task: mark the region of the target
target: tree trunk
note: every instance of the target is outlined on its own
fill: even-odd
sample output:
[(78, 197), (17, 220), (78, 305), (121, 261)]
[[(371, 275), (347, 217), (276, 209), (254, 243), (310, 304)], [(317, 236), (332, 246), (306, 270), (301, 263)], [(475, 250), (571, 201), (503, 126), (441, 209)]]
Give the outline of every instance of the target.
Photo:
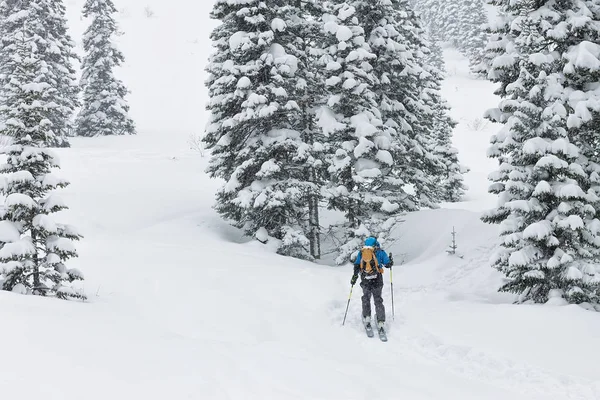
[[(317, 260), (321, 258), (320, 223), (319, 214), (320, 194), (319, 175), (316, 169), (312, 166), (308, 168), (306, 175), (307, 180), (315, 186), (308, 194), (308, 237), (310, 244), (310, 252), (312, 257)], [(301, 127), (304, 134), (304, 142), (310, 146), (314, 146), (314, 136), (313, 131), (312, 116), (305, 101), (311, 96), (309, 92), (306, 88), (301, 102), (302, 112), (302, 118)], [(307, 42), (311, 38), (301, 37), (301, 41), (303, 48), (303, 53), (306, 57), (307, 47)], [(296, 7), (301, 10), (306, 7), (306, 1), (300, 0), (296, 0)], [(305, 59), (307, 68), (310, 60)]]
[(308, 201), (309, 205), (309, 235), (311, 255), (316, 259), (320, 259), (321, 253), (320, 232), (319, 209), (319, 199), (317, 195), (311, 194)]
[[(40, 282), (39, 259), (37, 251), (37, 249), (32, 259), (33, 265), (33, 283), (34, 293), (39, 290), (40, 286)], [(37, 248), (37, 239), (34, 231), (32, 229), (31, 233), (31, 236), (33, 245)], [(37, 294), (45, 294), (41, 292)]]
[[(320, 259), (321, 255), (320, 230), (319, 209), (319, 190), (312, 189), (308, 197), (309, 219), (309, 236), (311, 256), (316, 259)], [(312, 133), (312, 126), (310, 117), (304, 109), (304, 120), (306, 128), (306, 142), (310, 145), (314, 145), (314, 139)], [(308, 172), (309, 180), (316, 188), (319, 187), (318, 179), (318, 174), (314, 167), (310, 167)]]

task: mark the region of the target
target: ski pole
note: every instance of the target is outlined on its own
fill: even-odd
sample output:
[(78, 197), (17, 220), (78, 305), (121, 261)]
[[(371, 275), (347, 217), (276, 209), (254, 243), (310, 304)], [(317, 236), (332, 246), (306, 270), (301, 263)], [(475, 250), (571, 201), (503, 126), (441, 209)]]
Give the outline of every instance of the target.
[[(390, 278), (391, 296), (392, 308), (393, 320), (395, 320), (394, 301), (393, 281), (393, 263), (392, 266), (390, 266)], [(393, 262), (393, 256), (391, 252), (390, 255), (390, 259)]]
[(347, 305), (342, 325), (346, 324), (345, 323), (346, 318), (349, 307), (350, 302), (352, 295), (353, 288), (354, 284), (353, 286), (352, 284), (350, 292), (348, 299)]

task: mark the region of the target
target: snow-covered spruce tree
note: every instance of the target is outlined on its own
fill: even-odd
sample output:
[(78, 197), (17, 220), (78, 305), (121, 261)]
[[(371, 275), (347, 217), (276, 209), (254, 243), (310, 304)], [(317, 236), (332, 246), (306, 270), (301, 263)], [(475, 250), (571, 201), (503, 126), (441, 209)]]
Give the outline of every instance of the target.
[[(423, 132), (431, 132), (433, 136), (433, 147), (432, 155), (437, 158), (431, 161), (427, 155), (423, 163), (435, 178), (435, 186), (424, 186), (429, 193), (436, 193), (438, 197), (429, 196), (432, 200), (452, 202), (460, 201), (468, 188), (464, 183), (464, 175), (470, 169), (460, 164), (458, 157), (458, 151), (452, 144), (452, 133), (457, 123), (449, 116), (450, 108), (440, 92), (443, 78), (442, 73), (435, 65), (424, 62), (424, 69), (425, 73), (421, 75), (423, 84), (421, 98), (425, 105), (427, 118), (423, 120)], [(422, 136), (427, 135), (422, 132)], [(422, 51), (426, 53), (426, 49)]]
[(318, 3), (305, 1), (291, 5), (275, 1), (245, 1), (236, 2), (220, 0), (215, 5), (211, 15), (222, 23), (211, 33), (215, 51), (208, 66), (211, 120), (207, 128), (204, 142), (212, 155), (208, 171), (211, 176), (224, 179), (226, 183), (217, 195), (217, 211), (236, 226), (244, 229), (247, 234), (261, 239), (270, 237), (280, 240), (279, 253), (303, 258), (319, 258), (318, 207), (322, 177), (319, 152), (323, 146), (314, 124), (314, 112), (311, 107), (313, 93), (318, 85), (314, 75), (315, 68), (308, 58), (312, 51), (310, 39), (316, 29), (311, 24), (317, 19), (311, 13), (318, 12)]
[[(324, 13), (324, 6), (322, 0), (297, 0), (291, 4), (281, 7), (280, 14), (285, 23), (285, 29), (278, 30), (276, 38), (284, 47), (286, 53), (296, 58), (298, 66), (293, 78), (285, 81), (286, 89), (298, 106), (300, 112), (288, 112), (291, 126), (300, 133), (303, 144), (298, 148), (298, 152), (292, 161), (301, 170), (303, 194), (301, 204), (306, 204), (308, 209), (307, 221), (298, 221), (309, 240), (310, 246), (310, 255), (315, 259), (319, 259), (321, 255), (320, 223), (319, 210), (322, 197), (322, 189), (325, 184), (326, 175), (324, 159), (324, 146), (325, 138), (316, 123), (315, 103), (317, 98), (322, 95), (322, 84), (318, 62), (320, 51), (316, 46), (321, 36), (321, 18)], [(283, 248), (279, 251), (284, 254), (288, 254), (287, 249)]]
[[(375, 79), (373, 89), (385, 128), (390, 133), (392, 140), (390, 149), (394, 162), (385, 178), (382, 188), (389, 188), (390, 192), (386, 197), (395, 198), (394, 203), (400, 204), (400, 211), (415, 210), (422, 206), (433, 206), (444, 197), (439, 194), (439, 179), (443, 174), (444, 166), (435, 154), (439, 146), (436, 142), (441, 131), (432, 122), (438, 118), (438, 108), (434, 109), (429, 102), (441, 101), (437, 92), (431, 91), (438, 83), (429, 80), (435, 80), (437, 76), (429, 73), (425, 54), (428, 50), (423, 31), (416, 16), (407, 0), (381, 0), (372, 2), (356, 2), (357, 16), (364, 28), (372, 51), (377, 57), (371, 62)], [(414, 194), (407, 194), (404, 189), (409, 184), (415, 189)], [(453, 125), (449, 125), (450, 131), (444, 132), (450, 134)]]
[(481, 64), (483, 60), (485, 48), (488, 40), (485, 27), (488, 22), (487, 12), (484, 8), (483, 0), (462, 0), (459, 4), (459, 35), (458, 48), (466, 55), (469, 60), (472, 70), (476, 72), (482, 69)]
[(118, 32), (117, 25), (113, 15), (117, 12), (112, 0), (86, 0), (83, 10), (83, 16), (91, 19), (91, 23), (84, 35), (83, 44), (86, 54), (83, 61), (81, 84), (83, 91), (83, 105), (76, 119), (76, 135), (88, 137), (110, 135), (130, 135), (136, 133), (134, 121), (129, 117), (129, 106), (125, 99), (128, 91), (124, 83), (115, 77), (114, 71), (124, 60), (123, 53), (117, 49), (112, 39)]
[(394, 217), (402, 210), (398, 201), (410, 203), (400, 186), (402, 182), (398, 175), (398, 170), (394, 163), (392, 146), (399, 147), (392, 138), (393, 130), (384, 126), (373, 88), (377, 81), (372, 64), (376, 58), (365, 38), (365, 32), (358, 19), (362, 16), (351, 1), (332, 5), (329, 14), (324, 16), (323, 48), (327, 51), (322, 60), (325, 86), (327, 95), (319, 112), (319, 124), (328, 138), (327, 147), (330, 151), (328, 159), (330, 184), (326, 198), (329, 208), (344, 212), (346, 218), (344, 243), (338, 253), (337, 263), (344, 263), (361, 244), (364, 236), (369, 234), (383, 236), (392, 228)]
[[(449, 116), (450, 108), (441, 94), (441, 86), (445, 70), (441, 47), (435, 41), (426, 41), (422, 50), (424, 54), (423, 65), (430, 77), (429, 83), (422, 88), (426, 93), (423, 98), (430, 107), (433, 114), (431, 128), (425, 128), (430, 129), (435, 133), (434, 148), (433, 153), (440, 159), (444, 166), (443, 170), (433, 169), (439, 171), (438, 181), (441, 185), (437, 188), (442, 188), (441, 200), (449, 202), (456, 202), (460, 201), (468, 188), (464, 183), (464, 174), (470, 171), (468, 167), (460, 164), (458, 157), (458, 150), (452, 146), (452, 133), (457, 123)], [(427, 77), (425, 74), (422, 78)]]
[[(556, 37), (562, 54), (561, 67), (564, 74), (565, 97), (569, 114), (567, 124), (571, 139), (580, 149), (587, 162), (586, 170), (590, 175), (590, 189), (600, 196), (600, 135), (600, 92), (598, 85), (600, 78), (600, 3), (592, 1), (579, 1), (574, 5), (561, 3), (565, 29), (560, 31), (561, 35)], [(596, 216), (600, 218), (600, 205), (596, 205)]]
[[(357, 16), (365, 30), (372, 51), (377, 57), (372, 63), (375, 80), (373, 89), (385, 128), (389, 130), (392, 137), (391, 153), (395, 162), (387, 178), (398, 178), (397, 186), (391, 189), (401, 210), (416, 209), (423, 206), (436, 207), (439, 202), (445, 200), (455, 201), (460, 198), (464, 189), (462, 182), (462, 168), (458, 163), (456, 150), (451, 147), (451, 134), (455, 124), (448, 115), (449, 108), (440, 94), (442, 74), (431, 60), (437, 56), (431, 54), (430, 45), (426, 40), (427, 36), (408, 0), (380, 0), (372, 2), (355, 2)], [(414, 190), (414, 195), (408, 195), (403, 189), (408, 183)]]
[(447, 71), (446, 70), (445, 63), (443, 57), (443, 51), (439, 43), (431, 38), (431, 36), (425, 31), (426, 36), (425, 37), (426, 41), (428, 44), (429, 52), (424, 55), (424, 60), (425, 64), (434, 68), (440, 72), (441, 76), (445, 75)]
[(463, 183), (463, 174), (469, 170), (459, 164), (457, 152), (452, 146), (451, 140), (453, 128), (457, 125), (449, 115), (450, 108), (441, 94), (441, 86), (443, 78), (443, 72), (436, 67), (436, 63), (430, 62), (432, 55), (431, 44), (426, 41), (427, 35), (414, 12), (408, 8), (406, 14), (408, 19), (411, 23), (404, 22), (403, 24), (413, 26), (411, 30), (406, 30), (408, 42), (416, 44), (414, 54), (418, 55), (417, 62), (419, 69), (418, 79), (416, 85), (418, 95), (415, 100), (405, 103), (408, 109), (413, 115), (418, 116), (413, 123), (413, 139), (418, 145), (415, 149), (417, 156), (413, 157), (413, 170), (409, 175), (413, 178), (410, 182), (417, 192), (421, 205), (428, 207), (436, 207), (440, 201), (459, 201), (466, 188)]
[(77, 84), (76, 73), (73, 63), (78, 57), (75, 52), (75, 44), (68, 33), (67, 27), (66, 10), (63, 0), (49, 0), (47, 11), (44, 18), (48, 30), (56, 39), (57, 48), (48, 47), (45, 58), (54, 72), (53, 77), (59, 96), (55, 100), (58, 105), (56, 114), (49, 115), (57, 135), (62, 140), (56, 144), (62, 147), (69, 146), (66, 136), (73, 136), (73, 125), (72, 121), (76, 109), (81, 105), (78, 97), (80, 89)]
[(456, 123), (449, 117), (447, 107), (445, 101), (441, 98), (433, 100), (435, 106), (436, 118), (434, 127), (437, 134), (435, 152), (444, 165), (444, 169), (438, 180), (442, 189), (441, 200), (449, 202), (459, 202), (469, 188), (464, 183), (464, 174), (469, 173), (469, 168), (460, 164), (458, 157), (458, 150), (452, 144), (452, 130)]
[[(496, 7), (497, 14), (496, 18), (488, 22), (486, 31), (488, 35), (488, 41), (483, 54), (482, 63), (477, 67), (475, 72), (485, 75), (490, 81), (500, 84), (494, 93), (505, 99), (507, 95), (506, 90), (508, 85), (516, 81), (519, 74), (519, 65), (520, 57), (515, 46), (514, 41), (520, 32), (520, 23), (513, 23), (520, 13), (518, 3), (510, 0), (486, 0), (489, 5)], [(505, 122), (507, 117), (500, 114), (493, 115), (489, 113), (488, 118), (493, 121), (501, 123)]]
[(64, 298), (85, 298), (85, 296), (71, 287), (71, 282), (84, 278), (78, 270), (65, 268), (65, 261), (77, 255), (73, 242), (81, 237), (71, 226), (55, 223), (50, 215), (66, 208), (61, 199), (51, 193), (54, 189), (64, 187), (69, 183), (52, 175), (51, 169), (58, 166), (58, 160), (47, 147), (57, 139), (47, 111), (60, 106), (54, 102), (55, 97), (54, 76), (45, 59), (45, 38), (39, 36), (45, 15), (36, 0), (24, 0), (14, 4), (13, 12), (4, 21), (10, 21), (14, 30), (4, 29), (13, 50), (2, 66), (11, 78), (4, 89), (2, 113), (6, 122), (0, 133), (14, 138), (12, 145), (2, 148), (2, 153), (6, 155), (6, 162), (0, 168), (7, 180), (0, 190), (5, 197), (4, 206), (0, 214), (0, 271), (1, 289), (23, 293)]
[(494, 259), (494, 265), (507, 276), (508, 280), (499, 290), (519, 294), (519, 301), (545, 302), (554, 297), (561, 297), (572, 303), (597, 302), (600, 272), (596, 266), (600, 255), (600, 222), (596, 217), (595, 206), (599, 199), (594, 192), (585, 190), (589, 185), (589, 175), (585, 170), (579, 149), (569, 139), (566, 127), (567, 111), (563, 103), (562, 74), (556, 71), (561, 56), (551, 45), (549, 23), (557, 14), (543, 5), (537, 9), (521, 9), (519, 35), (515, 40), (516, 49), (521, 56), (518, 79), (506, 87), (506, 99), (500, 103), (500, 112), (508, 117), (502, 132), (492, 138), (491, 156), (501, 160), (500, 168), (489, 177), (494, 182), (489, 191), (500, 196), (500, 205), (483, 217), (483, 221), (501, 224), (502, 245)]
[(438, 5), (437, 9), (438, 13), (437, 17), (440, 27), (441, 41), (455, 48), (462, 49), (462, 43), (460, 42), (461, 36), (461, 11), (460, 6), (462, 1), (449, 1), (438, 0)]
[[(62, 0), (38, 0), (27, 2), (41, 18), (41, 23), (35, 27), (37, 35), (46, 39), (38, 43), (40, 58), (44, 59), (48, 69), (47, 78), (53, 89), (49, 94), (54, 105), (46, 111), (47, 117), (53, 124), (54, 137), (48, 142), (51, 147), (69, 147), (67, 136), (72, 135), (72, 118), (76, 109), (79, 105), (78, 95), (79, 89), (76, 83), (75, 70), (73, 62), (78, 58), (74, 50), (75, 45), (68, 34), (65, 7)], [(14, 19), (8, 18), (16, 8), (21, 7), (21, 0), (3, 0), (0, 4), (0, 19), (4, 21), (0, 27), (1, 36), (0, 47), (0, 65), (4, 65), (4, 60), (8, 59), (14, 51), (15, 39), (11, 32), (18, 28)], [(8, 73), (2, 72), (0, 76), (0, 98), (4, 95), (3, 91), (10, 79)]]
[[(552, 45), (562, 55), (562, 59), (556, 62), (554, 70), (565, 75), (564, 83), (567, 99), (566, 106), (570, 114), (569, 121), (570, 135), (586, 157), (593, 161), (596, 147), (595, 133), (575, 140), (575, 137), (584, 132), (581, 116), (593, 116), (593, 109), (587, 99), (591, 93), (593, 102), (594, 87), (586, 85), (586, 82), (595, 82), (594, 68), (589, 66), (585, 61), (575, 61), (580, 49), (587, 56), (578, 60), (589, 60), (588, 54), (593, 57), (598, 31), (598, 5), (592, 1), (562, 1), (557, 3), (552, 3), (553, 15), (546, 13), (545, 17), (548, 21), (546, 28), (550, 33), (547, 38), (548, 46)], [(507, 87), (515, 82), (519, 74), (519, 64), (521, 56), (514, 43), (515, 37), (519, 36), (522, 24), (518, 21), (524, 11), (528, 12), (529, 3), (506, 0), (487, 0), (488, 4), (497, 7), (498, 17), (491, 21), (488, 26), (490, 37), (484, 57), (485, 71), (489, 80), (500, 84), (495, 93), (503, 98), (510, 98), (506, 91)], [(495, 122), (505, 122), (511, 113), (494, 110), (488, 114), (488, 118)], [(548, 1), (537, 2), (537, 7), (541, 10), (548, 7)], [(591, 122), (591, 132), (594, 132), (594, 118)], [(560, 29), (553, 28), (560, 25)]]

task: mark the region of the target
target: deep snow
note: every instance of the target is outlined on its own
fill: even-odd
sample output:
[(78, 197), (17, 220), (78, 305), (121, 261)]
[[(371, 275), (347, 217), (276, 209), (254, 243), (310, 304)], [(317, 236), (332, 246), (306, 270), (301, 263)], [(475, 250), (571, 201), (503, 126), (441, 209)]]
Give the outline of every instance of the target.
[[(346, 325), (340, 326), (348, 295), (351, 268), (316, 265), (275, 255), (260, 243), (249, 241), (218, 218), (211, 206), (218, 183), (202, 173), (208, 160), (188, 147), (189, 134), (201, 132), (205, 120), (202, 66), (208, 53), (208, 2), (120, 1), (117, 7), (125, 9), (120, 18), (125, 35), (119, 39), (128, 60), (121, 74), (133, 91), (130, 101), (140, 132), (138, 136), (72, 140), (73, 148), (59, 150), (63, 167), (59, 174), (73, 183), (61, 193), (71, 210), (61, 213), (61, 221), (75, 224), (86, 237), (77, 245), (81, 256), (68, 264), (85, 272), (84, 286), (90, 298), (88, 302), (68, 302), (0, 292), (0, 336), (4, 345), (0, 357), (0, 398), (28, 399), (217, 399), (525, 399), (529, 400), (600, 399), (599, 360), (600, 318), (576, 306), (512, 306), (512, 296), (495, 292), (503, 278), (486, 264), (496, 242), (496, 227), (480, 223), (479, 212), (494, 204), (495, 198), (486, 194), (486, 178), (494, 163), (485, 158), (488, 137), (497, 127), (478, 121), (486, 108), (495, 106), (492, 84), (469, 77), (465, 61), (453, 51), (446, 51), (449, 73), (443, 89), (453, 108), (453, 116), (460, 122), (454, 137), (462, 161), (473, 169), (466, 179), (471, 188), (466, 201), (444, 209), (408, 214), (391, 250), (395, 256), (394, 278), (395, 320), (391, 318), (389, 274), (384, 291), (388, 317), (389, 343), (365, 337), (360, 321), (360, 288), (355, 288)], [(77, 17), (81, 0), (69, 2), (74, 37), (83, 27)], [(461, 258), (445, 254), (455, 226)], [(152, 19), (145, 16), (146, 5), (156, 12)]]

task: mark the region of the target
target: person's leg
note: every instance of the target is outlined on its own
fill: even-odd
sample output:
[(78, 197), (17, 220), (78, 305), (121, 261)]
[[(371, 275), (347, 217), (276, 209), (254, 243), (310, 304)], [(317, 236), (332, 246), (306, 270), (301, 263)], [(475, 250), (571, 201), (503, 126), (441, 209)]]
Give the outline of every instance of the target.
[(371, 318), (371, 288), (367, 285), (361, 282), (361, 286), (363, 290), (363, 295), (361, 299), (362, 301), (362, 312), (363, 322), (365, 322)]
[(384, 323), (386, 318), (385, 312), (385, 308), (383, 303), (382, 292), (383, 286), (378, 286), (372, 289), (372, 293), (374, 298), (375, 308), (377, 320), (378, 323)]

